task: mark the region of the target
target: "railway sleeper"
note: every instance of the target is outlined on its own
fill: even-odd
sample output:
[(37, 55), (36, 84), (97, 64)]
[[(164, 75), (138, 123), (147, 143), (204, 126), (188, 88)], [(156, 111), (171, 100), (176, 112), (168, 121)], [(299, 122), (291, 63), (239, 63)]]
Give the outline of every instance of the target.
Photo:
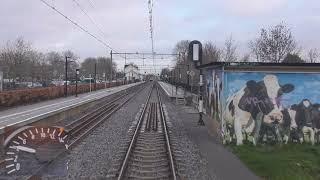
[(163, 166), (168, 167), (169, 165), (169, 163), (167, 162), (162, 162), (154, 164), (144, 164), (132, 162), (131, 162), (127, 165), (134, 167), (150, 168), (163, 167)]
[(135, 163), (143, 163), (151, 165), (149, 164), (161, 163), (166, 162), (169, 160), (166, 158), (162, 159), (150, 160), (142, 159), (130, 158), (131, 161)]
[(160, 174), (170, 174), (170, 168), (168, 167), (162, 168), (164, 167), (153, 169), (155, 168), (150, 169), (135, 167), (134, 168), (130, 167), (127, 171), (128, 173), (132, 173), (148, 176), (148, 175), (150, 176)]
[(156, 155), (166, 153), (168, 152), (164, 149), (162, 149), (158, 151), (149, 152), (151, 151), (146, 152), (144, 151), (136, 151), (138, 150), (134, 151), (135, 154), (148, 155)]
[(160, 158), (162, 159), (167, 158), (167, 154), (155, 155), (147, 155), (149, 156), (143, 155), (139, 155), (135, 154), (131, 156), (133, 157), (131, 158), (138, 159), (151, 160), (155, 160)]
[(130, 179), (138, 179), (145, 180), (149, 179), (147, 180), (151, 179), (149, 180), (153, 179), (151, 180), (156, 179), (170, 179), (171, 175), (170, 177), (170, 174), (166, 173), (157, 173), (147, 176), (143, 174), (141, 174), (129, 173), (126, 177)]

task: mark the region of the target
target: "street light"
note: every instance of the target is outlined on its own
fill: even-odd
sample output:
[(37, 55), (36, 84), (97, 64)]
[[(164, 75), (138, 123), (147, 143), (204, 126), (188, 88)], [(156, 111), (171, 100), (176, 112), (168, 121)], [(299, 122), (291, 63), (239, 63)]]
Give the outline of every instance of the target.
[(68, 93), (67, 90), (68, 92), (67, 86), (68, 77), (67, 79), (68, 64), (68, 58), (72, 58), (71, 57), (65, 56), (65, 96), (66, 98)]
[(78, 81), (79, 69), (76, 69), (76, 97), (78, 97), (78, 90), (77, 92), (78, 86)]

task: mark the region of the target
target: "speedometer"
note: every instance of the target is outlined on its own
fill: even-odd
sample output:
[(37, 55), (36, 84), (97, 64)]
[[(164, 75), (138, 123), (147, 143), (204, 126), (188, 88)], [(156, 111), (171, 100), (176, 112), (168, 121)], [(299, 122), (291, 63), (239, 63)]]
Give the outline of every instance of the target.
[(45, 127), (25, 126), (15, 131), (10, 135), (6, 139), (4, 143), (5, 151), (5, 164), (6, 171), (8, 175), (32, 175), (36, 173), (42, 167), (47, 163), (52, 161), (59, 155), (68, 149), (67, 140), (68, 142), (68, 136), (62, 127)]

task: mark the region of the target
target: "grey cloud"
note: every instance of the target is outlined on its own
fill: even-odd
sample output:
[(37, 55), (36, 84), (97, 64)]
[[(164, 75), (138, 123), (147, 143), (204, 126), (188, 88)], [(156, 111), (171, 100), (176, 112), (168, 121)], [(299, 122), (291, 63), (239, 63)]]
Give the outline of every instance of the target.
[[(259, 34), (259, 29), (285, 21), (291, 27), (298, 42), (305, 48), (319, 47), (320, 41), (318, 34), (320, 27), (320, 2), (316, 0), (303, 1), (295, 0), (228, 0), (224, 1), (218, 0), (188, 1), (182, 0), (163, 0), (155, 1), (154, 14), (155, 52), (171, 53), (174, 45), (178, 40), (189, 39), (212, 40), (222, 47), (226, 37), (232, 34), (240, 47), (240, 53), (247, 52), (247, 42)], [(22, 1), (18, 0), (2, 0), (0, 10), (0, 46), (4, 45), (7, 40), (13, 40), (19, 36), (23, 36), (28, 41), (32, 42), (35, 48), (45, 51), (56, 50), (62, 51), (70, 48), (82, 58), (89, 56), (103, 56), (108, 54), (109, 50), (47, 7), (39, 0)], [(116, 49), (120, 51), (145, 52), (151, 52), (151, 47), (148, 16), (147, 1), (113, 0), (90, 0), (95, 4), (93, 9), (87, 0), (77, 0), (86, 10), (89, 14), (102, 28), (106, 35), (103, 39)], [(96, 35), (103, 36), (81, 11), (72, 0), (45, 0), (53, 4), (61, 11)], [(124, 61), (117, 57), (119, 65), (123, 65)]]

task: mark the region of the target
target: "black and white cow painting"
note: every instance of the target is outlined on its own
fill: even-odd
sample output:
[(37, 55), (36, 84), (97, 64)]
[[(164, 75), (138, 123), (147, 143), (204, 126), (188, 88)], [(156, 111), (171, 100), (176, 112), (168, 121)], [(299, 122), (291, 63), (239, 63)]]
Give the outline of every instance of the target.
[[(280, 85), (277, 76), (269, 74), (264, 76), (263, 80), (257, 82), (253, 80), (247, 81), (246, 85), (227, 99), (224, 114), (225, 126), (229, 126), (233, 127), (236, 138), (236, 144), (240, 146), (243, 142), (243, 138), (242, 131), (249, 134), (254, 132), (259, 134), (260, 128), (255, 125), (262, 124), (257, 120), (261, 119), (262, 123), (269, 124), (279, 124), (283, 123), (283, 115), (281, 111), (283, 110), (282, 106), (280, 102), (280, 98), (284, 93), (288, 93), (294, 90), (294, 86), (291, 84)], [(254, 144), (256, 143), (256, 139), (254, 139)]]
[(316, 139), (317, 143), (320, 143), (320, 104), (314, 104), (313, 107), (311, 114), (312, 114), (312, 117), (311, 117), (315, 133), (315, 141)]
[(289, 117), (296, 122), (297, 128), (299, 134), (300, 142), (303, 142), (303, 138), (305, 134), (306, 135), (310, 138), (308, 138), (312, 145), (313, 144), (314, 144), (316, 139), (318, 139), (317, 141), (319, 141), (319, 136), (320, 122), (320, 105), (318, 104), (312, 104), (310, 100), (308, 99), (303, 99), (299, 104), (295, 104), (290, 107), (289, 111), (294, 112), (293, 116)]
[(281, 134), (286, 145), (289, 141), (289, 137), (291, 140), (292, 141), (300, 141), (299, 133), (297, 127), (297, 125), (295, 119), (296, 115), (296, 111), (292, 109), (291, 110), (291, 106), (290, 108), (286, 108), (282, 110), (283, 118), (283, 123), (281, 126)]

